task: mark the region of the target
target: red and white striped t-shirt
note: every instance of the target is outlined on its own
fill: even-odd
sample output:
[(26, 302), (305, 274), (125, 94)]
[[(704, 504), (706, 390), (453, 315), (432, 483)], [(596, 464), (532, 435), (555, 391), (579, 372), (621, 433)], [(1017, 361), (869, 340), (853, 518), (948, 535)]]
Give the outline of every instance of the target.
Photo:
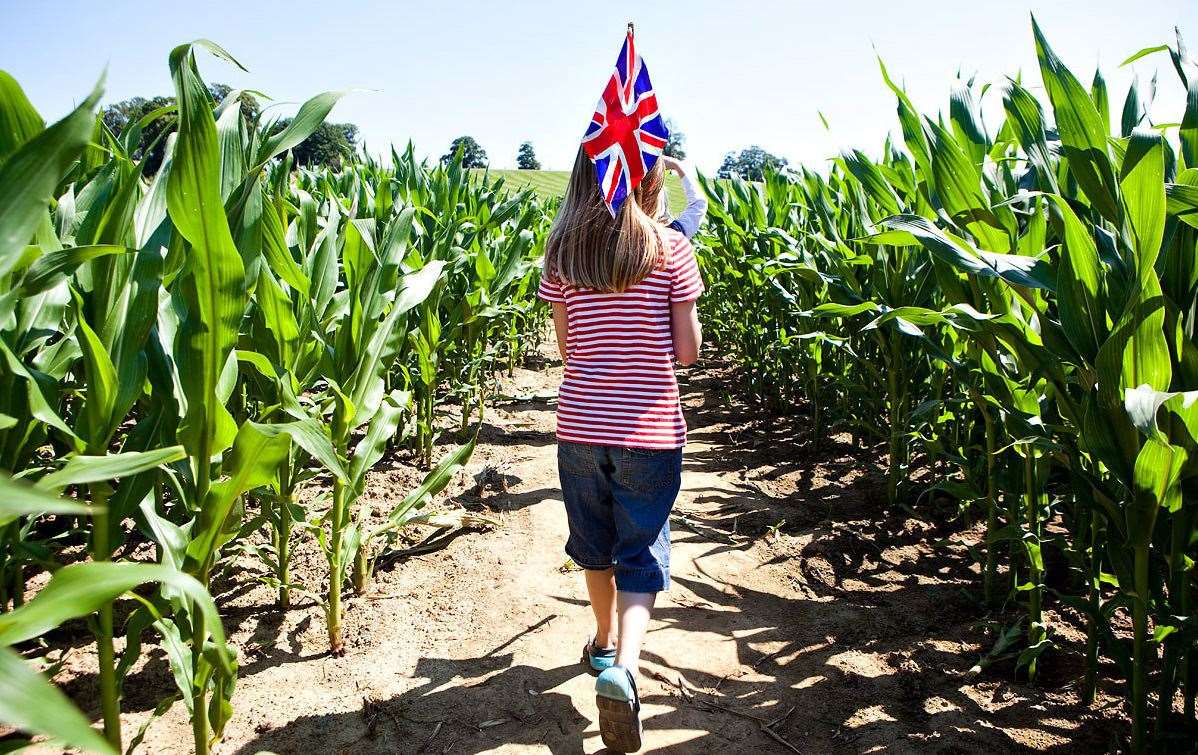
[(691, 244), (684, 235), (666, 229), (662, 265), (641, 282), (621, 293), (605, 293), (577, 288), (543, 273), (538, 296), (548, 302), (564, 302), (568, 313), (567, 362), (559, 393), (557, 420), (557, 439), (599, 445), (662, 449), (678, 448), (685, 444), (686, 431), (673, 364), (670, 303), (696, 300), (704, 289)]

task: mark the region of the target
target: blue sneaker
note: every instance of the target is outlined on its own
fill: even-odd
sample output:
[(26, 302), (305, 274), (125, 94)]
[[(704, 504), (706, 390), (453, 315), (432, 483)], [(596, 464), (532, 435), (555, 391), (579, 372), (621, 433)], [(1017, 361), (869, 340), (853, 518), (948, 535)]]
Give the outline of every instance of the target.
[(587, 642), (583, 650), (582, 661), (587, 664), (589, 668), (597, 672), (601, 672), (614, 666), (617, 653), (616, 647), (604, 649), (595, 647), (593, 640)]
[(639, 716), (640, 704), (633, 675), (624, 667), (616, 665), (601, 672), (596, 681), (596, 701), (599, 714), (600, 733), (605, 746), (614, 752), (629, 753), (638, 751), (642, 745), (642, 728)]

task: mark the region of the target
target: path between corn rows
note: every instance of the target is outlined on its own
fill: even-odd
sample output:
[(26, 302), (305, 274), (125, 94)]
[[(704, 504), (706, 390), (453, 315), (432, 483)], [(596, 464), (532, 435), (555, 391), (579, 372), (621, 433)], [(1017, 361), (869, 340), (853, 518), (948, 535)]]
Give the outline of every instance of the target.
[[(644, 711), (646, 751), (663, 753), (1011, 751), (1102, 748), (1101, 721), (1079, 713), (1069, 692), (1043, 693), (1000, 680), (968, 680), (963, 673), (977, 657), (975, 613), (961, 593), (970, 578), (960, 565), (927, 559), (930, 526), (907, 520), (882, 533), (867, 514), (876, 508), (877, 462), (834, 442), (824, 454), (797, 460), (780, 423), (758, 421), (744, 407), (728, 406), (718, 376), (701, 373), (684, 382), (684, 402), (692, 432), (673, 532), (673, 590), (660, 598), (645, 650)], [(219, 753), (600, 752), (591, 678), (577, 662), (591, 623), (580, 574), (563, 570), (566, 523), (556, 475), (552, 400), (502, 402), (489, 416), (481, 445), (450, 500), (501, 522), (495, 529), (463, 533), (444, 548), (383, 569), (368, 597), (351, 599), (346, 622), (350, 654), (341, 659), (328, 657), (320, 609), (303, 604), (282, 615), (270, 606), (271, 592), (255, 582), (254, 560), (245, 557), (218, 596), (243, 662), (231, 720)], [(140, 724), (169, 686), (169, 669), (155, 650), (127, 684), (128, 731)], [(190, 730), (181, 704), (151, 727), (144, 752), (187, 752)], [(367, 496), (381, 506), (410, 488), (418, 473), (397, 463), (372, 474)], [(520, 371), (507, 389), (511, 394), (551, 393), (558, 371)], [(297, 552), (297, 576), (320, 585), (324, 561), (308, 546)], [(82, 667), (73, 694), (90, 683)]]

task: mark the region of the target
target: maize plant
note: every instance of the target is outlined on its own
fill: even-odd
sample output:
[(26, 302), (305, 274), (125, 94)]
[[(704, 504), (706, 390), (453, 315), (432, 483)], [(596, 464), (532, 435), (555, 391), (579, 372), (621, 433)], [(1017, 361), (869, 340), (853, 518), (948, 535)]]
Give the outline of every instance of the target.
[[(1198, 377), (1194, 335), (1198, 279), (1198, 68), (1181, 43), (1144, 50), (1129, 60), (1167, 50), (1188, 94), (1186, 110), (1169, 125), (1152, 122), (1149, 97), (1133, 84), (1113, 130), (1107, 86), (1099, 74), (1087, 88), (1060, 60), (1033, 19), (1033, 35), (1047, 101), (1041, 102), (1014, 78), (995, 90), (962, 80), (952, 90), (947, 115), (922, 116), (882, 65), (882, 79), (896, 96), (902, 146), (886, 141), (877, 160), (858, 150), (845, 151), (822, 176), (806, 170), (769, 174), (763, 183), (703, 182), (713, 202), (699, 255), (712, 295), (702, 300), (710, 331), (744, 366), (747, 394), (767, 405), (804, 397), (812, 415), (853, 434), (887, 441), (889, 460), (885, 484), (890, 501), (919, 500), (912, 476), (959, 499), (963, 515), (985, 527), (977, 547), (982, 605), (991, 612), (997, 640), (978, 668), (1008, 656), (1034, 681), (1038, 665), (1057, 642), (1045, 610), (1056, 600), (1084, 616), (1086, 637), (1082, 698), (1093, 700), (1104, 655), (1126, 676), (1133, 752), (1183, 740), (1196, 725), (1194, 702), (1198, 687), (1194, 600), (1198, 535), (1193, 514)], [(990, 90), (1002, 98), (1004, 119), (992, 130), (981, 117), (980, 100)], [(1049, 589), (1052, 564), (1068, 564), (1066, 573)], [(1118, 613), (1130, 616), (1131, 632), (1119, 630)]]
[[(0, 721), (68, 746), (102, 753), (136, 748), (150, 723), (178, 701), (189, 710), (195, 752), (208, 752), (232, 714), (237, 664), (208, 587), (239, 553), (256, 552), (267, 565), (283, 610), (295, 586), (288, 565), (294, 538), (313, 533), (331, 565), (326, 599), (331, 647), (340, 651), (341, 584), (353, 564), (357, 588), (363, 590), (376, 558), (466, 463), (475, 446), (469, 437), (437, 465), (419, 487), (379, 519), (357, 505), (370, 471), (386, 453), (401, 452), (419, 416), (427, 422), (420, 450), (432, 461), (436, 401), (462, 396), (464, 423), (481, 410), (482, 386), (519, 329), (536, 327), (535, 262), (548, 223), (545, 205), (454, 168), (429, 168), (406, 154), (387, 168), (372, 158), (350, 155), (339, 170), (296, 168), (289, 152), (320, 125), (341, 95), (324, 93), (306, 101), (285, 127), (243, 115), (237, 89), (217, 104), (197, 71), (196, 52), (205, 50), (235, 66), (237, 61), (212, 42), (198, 41), (170, 52), (174, 102), (115, 133), (96, 115), (99, 87), (60, 122), (46, 126), (14, 79), (0, 71), (0, 496), (0, 660), (6, 684), (0, 695)], [(95, 636), (102, 735), (41, 675), (17, 654), (38, 653), (32, 641), (72, 619), (86, 619)], [(160, 635), (177, 688), (136, 733), (121, 732), (121, 687), (150, 632)], [(420, 358), (411, 341), (425, 319), (450, 326), (453, 344), (425, 329), (426, 341), (447, 360), (414, 382)], [(142, 170), (140, 136), (161, 118), (164, 158), (156, 173)], [(152, 543), (157, 564), (118, 561), (141, 538)], [(301, 505), (300, 489), (327, 481), (332, 491)], [(84, 546), (88, 561), (62, 567), (61, 551)], [(115, 625), (113, 602), (135, 600), (122, 628)], [(42, 570), (53, 574), (32, 598), (25, 581)], [(116, 653), (115, 632), (124, 631), (124, 651)]]

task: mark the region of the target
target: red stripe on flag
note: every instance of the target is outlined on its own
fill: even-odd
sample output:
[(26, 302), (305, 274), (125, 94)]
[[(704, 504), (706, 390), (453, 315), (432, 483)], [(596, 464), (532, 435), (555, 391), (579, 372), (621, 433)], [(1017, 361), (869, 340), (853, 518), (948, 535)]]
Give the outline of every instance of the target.
[(639, 139), (646, 144), (655, 147), (663, 147), (666, 145), (667, 141), (647, 132), (640, 130), (639, 132)]

